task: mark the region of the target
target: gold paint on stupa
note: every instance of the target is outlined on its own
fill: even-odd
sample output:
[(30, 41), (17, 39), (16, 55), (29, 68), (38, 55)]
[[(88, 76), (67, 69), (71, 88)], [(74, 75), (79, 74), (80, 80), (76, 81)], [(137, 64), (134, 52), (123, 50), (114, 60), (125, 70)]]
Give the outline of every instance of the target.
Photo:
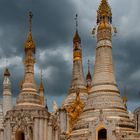
[(69, 114), (69, 119), (70, 117), (69, 122), (69, 132), (71, 132), (73, 128), (75, 123), (77, 122), (78, 118), (82, 112), (85, 106), (85, 104), (80, 98), (80, 94), (79, 96), (80, 92), (78, 89), (76, 93), (76, 98), (74, 102), (72, 103), (70, 107), (66, 109)]
[(74, 43), (79, 42), (77, 43), (81, 43), (81, 39), (79, 35), (77, 29), (74, 37), (73, 40)]
[(75, 18), (76, 24), (76, 31), (73, 39), (73, 43), (77, 43), (75, 42), (81, 43), (81, 39), (78, 33), (78, 17), (77, 13)]
[(74, 60), (80, 60), (82, 57), (81, 52), (79, 51), (75, 51), (74, 54)]
[(73, 39), (74, 47), (74, 51), (73, 55), (74, 53), (73, 58), (75, 60), (81, 60), (82, 58), (82, 54), (81, 50), (79, 46), (80, 43), (81, 45), (81, 39), (78, 33), (78, 16), (77, 13), (75, 18), (76, 24), (76, 31)]
[(25, 51), (27, 51), (29, 49), (33, 50), (35, 53), (35, 45), (32, 35), (32, 18), (33, 16), (32, 12), (29, 12), (29, 32), (27, 40), (25, 46)]
[(97, 12), (98, 14), (98, 16), (106, 16), (111, 17), (112, 16), (112, 12), (110, 7), (107, 1), (108, 0), (102, 0)]

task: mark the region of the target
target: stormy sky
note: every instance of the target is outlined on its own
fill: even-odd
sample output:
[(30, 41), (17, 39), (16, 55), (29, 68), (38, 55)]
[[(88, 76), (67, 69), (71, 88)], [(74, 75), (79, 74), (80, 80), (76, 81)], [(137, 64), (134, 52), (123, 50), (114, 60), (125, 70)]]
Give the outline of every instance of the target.
[[(2, 91), (3, 73), (6, 66), (11, 70), (12, 91), (14, 98), (20, 93), (20, 84), (24, 74), (23, 57), (24, 59), (24, 47), (28, 32), (28, 13), (31, 9), (33, 13), (33, 35), (36, 45), (36, 55), (35, 76), (38, 85), (40, 81), (40, 68), (43, 68), (43, 76), (45, 87), (45, 93), (48, 105), (51, 111), (52, 101), (55, 99), (60, 107), (67, 94), (71, 81), (72, 65), (72, 53), (73, 45), (72, 41), (75, 30), (75, 23), (74, 19), (76, 12), (79, 16), (79, 33), (82, 39), (83, 59), (85, 76), (87, 72), (87, 61), (90, 60), (91, 64), (91, 72), (93, 75), (93, 67), (95, 56), (95, 51), (96, 39), (91, 34), (92, 29), (96, 24), (96, 11), (101, 0), (26, 0), (22, 1), (16, 0), (8, 1), (10, 0), (0, 0), (0, 78), (0, 96), (2, 99)], [(140, 20), (139, 16), (140, 12), (139, 10), (140, 0), (108, 0), (112, 8), (113, 16), (113, 26), (117, 27), (118, 31), (117, 35), (113, 37), (113, 54), (117, 81), (122, 95), (127, 94), (128, 98), (128, 109), (132, 111), (137, 107), (140, 106), (140, 55)]]

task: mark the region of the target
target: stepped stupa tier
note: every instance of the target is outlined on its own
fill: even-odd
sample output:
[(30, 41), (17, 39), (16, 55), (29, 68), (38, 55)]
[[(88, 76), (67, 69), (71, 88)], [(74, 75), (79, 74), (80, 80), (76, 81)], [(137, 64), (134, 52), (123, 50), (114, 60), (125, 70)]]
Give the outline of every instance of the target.
[(82, 56), (81, 39), (78, 32), (78, 27), (77, 14), (76, 16), (76, 30), (73, 40), (73, 65), (72, 76), (72, 80), (71, 85), (69, 90), (68, 95), (65, 101), (64, 102), (63, 106), (65, 107), (70, 105), (76, 98), (76, 96), (77, 88), (79, 90), (81, 99), (85, 102), (87, 98), (87, 92), (86, 83), (84, 77), (83, 67)]
[(115, 77), (113, 62), (112, 53), (112, 36), (114, 29), (112, 26), (112, 14), (111, 9), (107, 1), (108, 0), (102, 0), (98, 10), (97, 13), (97, 25), (95, 29), (94, 30), (97, 39), (96, 50), (96, 58), (94, 68), (94, 73), (91, 87), (87, 101), (87, 103), (82, 114), (80, 116), (71, 134), (71, 138), (75, 140), (74, 138), (84, 133), (85, 135), (89, 135), (90, 130), (94, 125), (95, 134), (100, 129), (104, 128), (105, 129), (109, 129), (106, 131), (134, 131), (135, 127), (134, 123), (130, 118), (122, 98), (119, 91)]
[(25, 69), (24, 80), (22, 81), (21, 88), (21, 92), (18, 97), (17, 100), (17, 106), (26, 106), (24, 105), (30, 106), (34, 105), (40, 107), (41, 105), (41, 100), (40, 96), (37, 92), (37, 87), (35, 82), (34, 73), (35, 56), (35, 45), (32, 35), (32, 13), (30, 13), (29, 18), (30, 16), (29, 21), (29, 32), (27, 40), (25, 44), (25, 56), (24, 63)]

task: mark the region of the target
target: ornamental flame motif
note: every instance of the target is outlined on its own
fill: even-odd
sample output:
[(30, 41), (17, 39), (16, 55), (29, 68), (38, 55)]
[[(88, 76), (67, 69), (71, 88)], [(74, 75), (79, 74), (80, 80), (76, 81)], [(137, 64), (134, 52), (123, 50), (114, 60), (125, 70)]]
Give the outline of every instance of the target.
[(77, 90), (76, 95), (77, 93), (75, 101), (71, 104), (71, 106), (66, 109), (69, 114), (69, 119), (70, 117), (69, 122), (69, 126), (70, 124), (69, 131), (71, 132), (74, 126), (74, 125), (77, 121), (85, 106), (85, 104), (80, 98), (80, 94), (79, 96), (80, 92), (81, 91)]

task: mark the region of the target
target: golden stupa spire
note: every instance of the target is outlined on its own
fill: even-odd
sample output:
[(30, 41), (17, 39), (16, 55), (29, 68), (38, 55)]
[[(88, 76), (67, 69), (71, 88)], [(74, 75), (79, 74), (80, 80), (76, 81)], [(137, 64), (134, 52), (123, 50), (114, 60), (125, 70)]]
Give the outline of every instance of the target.
[(25, 51), (29, 50), (29, 49), (33, 50), (34, 54), (35, 52), (35, 44), (32, 37), (32, 21), (33, 15), (31, 11), (29, 11), (29, 32), (27, 40), (25, 46)]
[[(26, 105), (31, 104), (36, 106), (41, 105), (41, 101), (40, 96), (37, 91), (37, 87), (35, 78), (34, 73), (34, 64), (36, 63), (35, 54), (35, 44), (32, 37), (32, 16), (33, 18), (32, 12), (29, 12), (29, 31), (27, 39), (25, 45), (25, 49), (24, 47), (25, 51), (24, 64), (25, 73), (24, 71), (24, 78), (21, 84), (21, 91), (17, 99), (17, 106)], [(30, 90), (30, 96), (28, 96), (29, 94), (29, 88)]]
[(73, 59), (76, 60), (81, 60), (82, 58), (82, 51), (80, 45), (81, 43), (81, 39), (78, 33), (78, 16), (77, 13), (75, 18), (76, 24), (76, 30), (73, 40), (74, 46), (73, 55)]
[(101, 19), (107, 17), (109, 20), (111, 24), (112, 21), (112, 13), (110, 5), (109, 5), (107, 0), (102, 0), (100, 5), (97, 11), (97, 23), (99, 23)]
[(73, 43), (77, 43), (75, 42), (81, 43), (81, 39), (78, 33), (78, 15), (77, 13), (75, 18), (76, 24), (76, 31), (73, 39)]

